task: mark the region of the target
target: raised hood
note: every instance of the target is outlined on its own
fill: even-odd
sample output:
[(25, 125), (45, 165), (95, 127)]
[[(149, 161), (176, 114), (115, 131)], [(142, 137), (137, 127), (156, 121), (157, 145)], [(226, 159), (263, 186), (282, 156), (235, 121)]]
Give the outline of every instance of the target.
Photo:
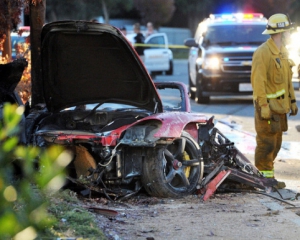
[(131, 45), (125, 38), (118, 29), (109, 25), (89, 22), (85, 21), (63, 21), (46, 24), (43, 28), (41, 37), (42, 43), (41, 59), (42, 57), (42, 72), (43, 90), (46, 104), (49, 111), (59, 111), (65, 108), (81, 104), (108, 102), (121, 103), (128, 104), (154, 112), (162, 112), (162, 104), (155, 87), (145, 68), (139, 59)]

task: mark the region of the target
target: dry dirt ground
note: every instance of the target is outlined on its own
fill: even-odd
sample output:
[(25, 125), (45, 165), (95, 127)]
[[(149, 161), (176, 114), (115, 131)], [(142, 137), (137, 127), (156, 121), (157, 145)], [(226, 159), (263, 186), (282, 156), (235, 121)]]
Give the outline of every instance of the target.
[[(300, 239), (300, 198), (296, 194), (300, 188), (299, 175), (300, 177), (300, 160), (282, 160), (278, 159), (275, 164), (276, 174), (277, 178), (286, 182), (287, 186), (286, 190), (280, 190), (280, 193), (285, 200), (284, 202), (262, 194), (244, 192), (240, 193), (217, 193), (204, 202), (199, 195), (192, 195), (182, 199), (159, 199), (148, 196), (142, 193), (124, 202), (109, 202), (105, 199), (87, 199), (83, 200), (85, 205), (99, 209), (93, 212), (96, 216), (100, 227), (106, 235), (108, 239), (112, 239), (116, 240), (121, 239), (125, 240), (130, 239), (139, 240), (146, 239), (150, 240), (171, 239), (189, 240), (200, 239), (224, 239), (228, 240), (235, 239)], [(271, 196), (281, 199), (279, 193), (273, 192)], [(100, 210), (105, 208), (114, 212), (104, 212)]]

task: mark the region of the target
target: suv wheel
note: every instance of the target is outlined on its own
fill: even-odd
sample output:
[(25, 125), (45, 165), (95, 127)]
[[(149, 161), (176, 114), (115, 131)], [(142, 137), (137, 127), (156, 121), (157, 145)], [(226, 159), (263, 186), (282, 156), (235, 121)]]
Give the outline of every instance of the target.
[(207, 96), (203, 96), (203, 91), (201, 85), (201, 78), (198, 74), (197, 76), (196, 85), (196, 102), (202, 104), (200, 103), (205, 104), (209, 103), (210, 99), (208, 95), (208, 98)]
[(192, 88), (195, 88), (195, 86), (192, 82), (189, 71), (189, 67), (188, 65), (188, 70), (189, 84), (189, 94), (191, 99), (194, 100), (196, 96), (194, 91), (192, 91)]
[(173, 62), (171, 59), (169, 65), (170, 66), (168, 71), (166, 71), (166, 75), (173, 75)]

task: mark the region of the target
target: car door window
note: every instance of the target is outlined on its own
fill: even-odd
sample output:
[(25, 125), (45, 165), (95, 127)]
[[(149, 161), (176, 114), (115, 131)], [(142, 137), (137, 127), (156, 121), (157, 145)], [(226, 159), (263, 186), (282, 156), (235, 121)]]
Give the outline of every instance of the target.
[(160, 96), (163, 103), (163, 107), (164, 111), (183, 111), (182, 108), (183, 105), (182, 100), (183, 98), (179, 89), (175, 88), (174, 89), (170, 88), (157, 88), (157, 90)]
[(148, 47), (154, 49), (157, 48), (155, 49), (160, 48), (165, 48), (165, 40), (163, 36), (155, 36), (157, 37), (153, 37), (146, 43), (148, 44), (161, 45), (159, 46), (150, 46)]

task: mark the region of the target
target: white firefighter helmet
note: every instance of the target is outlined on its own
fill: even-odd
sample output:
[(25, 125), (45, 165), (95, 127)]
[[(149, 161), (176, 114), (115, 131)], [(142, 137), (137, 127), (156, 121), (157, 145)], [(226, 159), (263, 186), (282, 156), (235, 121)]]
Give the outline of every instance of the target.
[(262, 34), (274, 34), (287, 31), (291, 29), (293, 29), (293, 23), (292, 23), (287, 15), (280, 13), (279, 13), (272, 15), (268, 20), (268, 22), (266, 28)]

